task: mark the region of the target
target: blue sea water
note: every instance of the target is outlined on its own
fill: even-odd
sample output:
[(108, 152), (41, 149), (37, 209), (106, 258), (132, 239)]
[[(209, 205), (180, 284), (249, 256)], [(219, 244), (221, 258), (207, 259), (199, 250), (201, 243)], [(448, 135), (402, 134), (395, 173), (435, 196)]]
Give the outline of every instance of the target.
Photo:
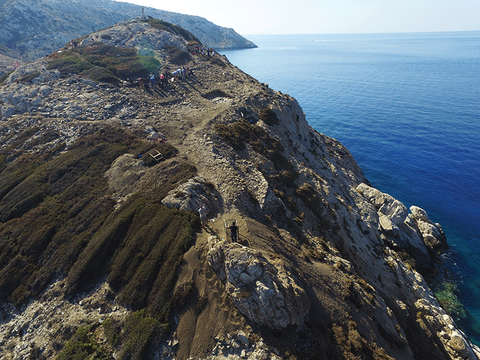
[(459, 287), (457, 295), (467, 311), (468, 317), (456, 320), (475, 343), (480, 344), (480, 83), (480, 32), (454, 32), (450, 33), (310, 35), (268, 35), (248, 36), (257, 45), (257, 49), (222, 51), (234, 65), (276, 90), (290, 94), (298, 100), (304, 111), (308, 122), (318, 131), (341, 141), (350, 151), (374, 187), (397, 198), (407, 206), (416, 205), (425, 209), (432, 220), (442, 225), (451, 249), (445, 255), (443, 276), (457, 282)]

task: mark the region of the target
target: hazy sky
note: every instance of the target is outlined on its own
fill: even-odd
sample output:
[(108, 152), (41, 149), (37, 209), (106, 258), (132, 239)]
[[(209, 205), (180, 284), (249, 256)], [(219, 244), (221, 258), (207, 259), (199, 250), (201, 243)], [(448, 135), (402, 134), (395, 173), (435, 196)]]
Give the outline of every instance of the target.
[(219, 0), (184, 0), (178, 1), (128, 0), (127, 2), (169, 11), (201, 16), (218, 25), (232, 28), (242, 35), (255, 34), (300, 34), (347, 33), (424, 32), (480, 30), (480, 0), (327, 0), (243, 0), (239, 1)]

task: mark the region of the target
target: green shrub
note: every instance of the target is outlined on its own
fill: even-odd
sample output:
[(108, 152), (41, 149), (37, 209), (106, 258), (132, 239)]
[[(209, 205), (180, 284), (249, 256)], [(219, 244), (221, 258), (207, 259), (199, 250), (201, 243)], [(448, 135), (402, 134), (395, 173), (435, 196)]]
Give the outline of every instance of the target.
[(145, 199), (139, 198), (127, 206), (137, 208), (136, 216), (127, 235), (127, 240), (119, 248), (110, 265), (111, 269), (108, 280), (112, 287), (122, 289), (119, 299), (120, 303), (131, 306), (137, 310), (148, 306), (151, 313), (165, 320), (169, 313), (171, 304), (173, 288), (175, 281), (176, 271), (181, 263), (184, 254), (193, 242), (194, 234), (199, 227), (198, 218), (195, 214), (170, 209), (158, 204), (145, 204)]
[(110, 345), (114, 347), (118, 346), (119, 345), (121, 341), (121, 337), (122, 323), (111, 318), (107, 318), (102, 324), (105, 336)]
[(97, 66), (106, 67), (106, 63), (97, 55), (86, 55), (85, 60), (86, 58), (86, 61), (93, 65)]
[[(144, 77), (148, 75), (149, 70), (155, 66), (159, 67), (159, 65), (153, 57), (146, 60), (141, 57), (137, 57), (136, 50), (131, 48), (125, 48), (99, 43), (78, 46), (61, 53), (53, 53), (48, 57), (47, 66), (48, 70), (58, 69), (63, 77), (73, 74), (78, 74), (96, 81), (111, 83), (115, 83), (121, 80), (126, 80), (127, 78)], [(142, 60), (149, 68), (147, 69), (140, 60)]]
[(103, 67), (98, 66), (94, 66), (83, 72), (81, 74), (93, 80), (98, 82), (113, 83), (118, 82), (119, 79), (108, 69), (106, 69)]
[(153, 73), (157, 72), (160, 68), (161, 67), (161, 63), (153, 56), (151, 56), (137, 55), (140, 63), (149, 73)]
[(114, 359), (108, 354), (107, 350), (97, 343), (94, 334), (90, 326), (86, 326), (79, 328), (73, 338), (69, 340), (57, 357), (57, 360), (82, 360), (86, 359), (93, 360), (107, 360)]
[(226, 65), (223, 61), (219, 56), (213, 56), (215, 57), (211, 57), (210, 60), (211, 63), (222, 67), (226, 67)]
[(3, 84), (6, 80), (14, 71), (10, 71), (10, 72), (4, 74), (0, 76), (0, 84)]
[(165, 47), (167, 50), (167, 56), (170, 63), (177, 65), (183, 65), (191, 61), (191, 55), (185, 51), (179, 48), (175, 47), (171, 46), (173, 47)]
[(186, 30), (176, 25), (160, 20), (151, 18), (151, 19), (144, 20), (144, 21), (149, 23), (150, 26), (157, 29), (166, 31), (170, 32), (174, 34), (177, 34), (183, 37), (188, 41), (191, 42), (195, 42), (199, 43), (199, 41), (193, 34)]
[(125, 321), (125, 325), (123, 337), (123, 349), (120, 355), (120, 359), (140, 360), (149, 358), (148, 353), (148, 348), (152, 341), (161, 339), (167, 331), (168, 326), (151, 317), (146, 314), (145, 309), (128, 315)]
[(22, 83), (26, 83), (34, 79), (40, 75), (40, 72), (36, 71), (31, 71), (33, 72), (28, 73), (17, 79), (17, 81)]
[[(6, 155), (11, 149), (0, 149), (0, 184), (4, 185), (0, 199), (0, 212), (4, 217), (0, 225), (0, 297), (19, 306), (41, 293), (59, 272), (67, 275), (67, 292), (73, 296), (81, 290), (86, 290), (103, 277), (107, 278), (112, 287), (118, 291), (120, 303), (144, 311), (131, 317), (122, 334), (121, 324), (105, 322), (104, 330), (110, 344), (123, 349), (124, 358), (143, 358), (150, 342), (163, 335), (173, 304), (185, 302), (192, 297), (195, 288), (190, 284), (173, 294), (178, 270), (183, 260), (183, 256), (193, 243), (200, 224), (197, 214), (167, 208), (160, 204), (161, 199), (172, 189), (196, 175), (195, 167), (180, 160), (171, 160), (152, 165), (160, 167), (159, 177), (139, 194), (134, 195), (116, 211), (104, 174), (116, 158), (124, 153), (143, 154), (152, 148), (152, 144), (136, 138), (133, 134), (113, 128), (105, 127), (97, 130), (94, 135), (83, 137), (61, 155), (45, 154), (41, 158), (31, 154), (11, 162), (6, 162)], [(102, 358), (103, 354), (96, 345), (91, 329), (81, 330), (67, 345), (62, 353), (62, 359), (76, 359), (76, 354), (82, 358)], [(166, 144), (156, 145), (166, 158), (174, 157), (177, 151), (173, 146)], [(28, 140), (28, 134), (18, 137)]]
[[(161, 235), (163, 231), (158, 224), (170, 224), (162, 220), (155, 224), (156, 218), (149, 215), (165, 216), (184, 230), (178, 234), (178, 245), (172, 230), (165, 238), (165, 252), (157, 251), (158, 256), (172, 256), (171, 260), (164, 260), (174, 269), (191, 242), (198, 227), (198, 215), (189, 213), (179, 213), (159, 205), (161, 199), (181, 182), (187, 181), (197, 173), (192, 165), (181, 162), (165, 162), (154, 166), (162, 166), (162, 179), (158, 178), (143, 193), (142, 197), (132, 197), (132, 201), (117, 212), (113, 212), (115, 202), (109, 198), (108, 182), (103, 175), (117, 157), (127, 152), (139, 154), (151, 148), (152, 144), (138, 139), (127, 132), (102, 127), (94, 135), (85, 137), (70, 147), (68, 151), (57, 156), (48, 153), (19, 158), (13, 162), (6, 162), (6, 155), (11, 149), (0, 150), (0, 243), (0, 296), (2, 300), (11, 299), (17, 306), (30, 297), (39, 294), (58, 272), (68, 274), (68, 288), (71, 295), (100, 277), (108, 275), (108, 269), (113, 269), (118, 259), (109, 263), (115, 253), (120, 254), (126, 243), (141, 230), (141, 225), (132, 226), (132, 222), (150, 224), (154, 230), (151, 234)], [(119, 278), (127, 285), (136, 271), (136, 267), (120, 271)], [(176, 149), (170, 145), (162, 144), (158, 146), (167, 158), (175, 155)], [(151, 235), (143, 245), (148, 246), (159, 242), (159, 238)], [(18, 136), (25, 141), (32, 132)], [(133, 297), (127, 300), (134, 306), (137, 299)], [(168, 273), (171, 269), (163, 268), (162, 273)]]
[(72, 55), (70, 56), (62, 57), (48, 61), (47, 66), (46, 66), (48, 70), (58, 69), (62, 77), (66, 77), (70, 74), (79, 74), (86, 70), (90, 69), (93, 66), (88, 62), (83, 60), (77, 56)]
[(457, 319), (467, 318), (467, 313), (465, 308), (456, 295), (458, 291), (458, 287), (455, 283), (451, 282), (444, 282), (436, 289), (435, 294), (437, 298), (443, 307), (449, 314)]
[(79, 288), (83, 288), (94, 282), (103, 269), (105, 260), (111, 257), (116, 247), (123, 239), (133, 220), (135, 214), (134, 210), (128, 209), (121, 214), (112, 213), (106, 220), (104, 225), (93, 237), (81, 254), (70, 271), (68, 277), (68, 292), (73, 295)]

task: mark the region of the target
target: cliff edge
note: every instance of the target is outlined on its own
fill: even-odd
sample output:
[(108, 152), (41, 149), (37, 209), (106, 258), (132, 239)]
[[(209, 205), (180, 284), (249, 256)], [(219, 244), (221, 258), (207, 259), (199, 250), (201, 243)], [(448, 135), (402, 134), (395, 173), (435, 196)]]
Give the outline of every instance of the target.
[[(297, 101), (242, 72), (221, 55), (201, 52), (202, 44), (173, 25), (152, 19), (129, 20), (88, 36), (76, 45), (22, 66), (3, 80), (0, 89), (0, 183), (0, 353), (2, 358), (71, 358), (79, 354), (107, 359), (227, 359), (478, 359), (479, 352), (435, 298), (424, 278), (434, 276), (436, 256), (448, 246), (440, 224), (433, 223), (421, 207), (409, 207), (371, 186), (351, 154), (341, 143), (312, 129)], [(168, 81), (160, 85), (147, 80), (150, 73), (166, 74)], [(230, 235), (233, 222), (237, 228), (235, 239)]]

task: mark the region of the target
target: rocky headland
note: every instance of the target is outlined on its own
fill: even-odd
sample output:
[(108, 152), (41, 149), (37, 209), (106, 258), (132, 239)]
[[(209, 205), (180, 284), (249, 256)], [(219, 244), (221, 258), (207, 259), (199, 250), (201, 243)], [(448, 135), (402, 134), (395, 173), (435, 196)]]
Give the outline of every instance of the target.
[[(439, 254), (448, 247), (443, 231), (419, 206), (408, 207), (371, 185), (347, 149), (339, 142), (312, 129), (297, 101), (242, 72), (223, 56), (203, 54), (201, 40), (155, 19), (134, 19), (82, 38), (76, 47), (60, 50), (16, 69), (0, 86), (0, 357), (7, 359), (70, 359), (76, 354), (107, 359), (478, 359), (480, 350), (472, 344), (432, 293), (425, 279), (434, 278)], [(143, 86), (131, 80), (149, 74), (151, 67), (170, 73), (188, 65), (190, 75), (172, 80), (166, 86)], [(232, 242), (227, 227), (234, 219), (239, 227), (238, 242)], [(205, 206), (206, 223), (201, 227), (198, 210)]]
[[(38, 1), (22, 0), (14, 1), (8, 0), (0, 3), (0, 55), (3, 49), (8, 50), (7, 55), (12, 58), (26, 61), (30, 61), (45, 56), (62, 47), (71, 40), (78, 38), (84, 35), (142, 15), (142, 6), (109, 0), (88, 1), (68, 0), (42, 0)], [(257, 46), (240, 35), (230, 28), (220, 27), (201, 17), (171, 12), (145, 7), (143, 9), (145, 16), (151, 16), (178, 25), (192, 33), (206, 46), (218, 49), (227, 48), (247, 48)], [(12, 60), (5, 72), (13, 70)], [(0, 62), (0, 76), (4, 73)]]

